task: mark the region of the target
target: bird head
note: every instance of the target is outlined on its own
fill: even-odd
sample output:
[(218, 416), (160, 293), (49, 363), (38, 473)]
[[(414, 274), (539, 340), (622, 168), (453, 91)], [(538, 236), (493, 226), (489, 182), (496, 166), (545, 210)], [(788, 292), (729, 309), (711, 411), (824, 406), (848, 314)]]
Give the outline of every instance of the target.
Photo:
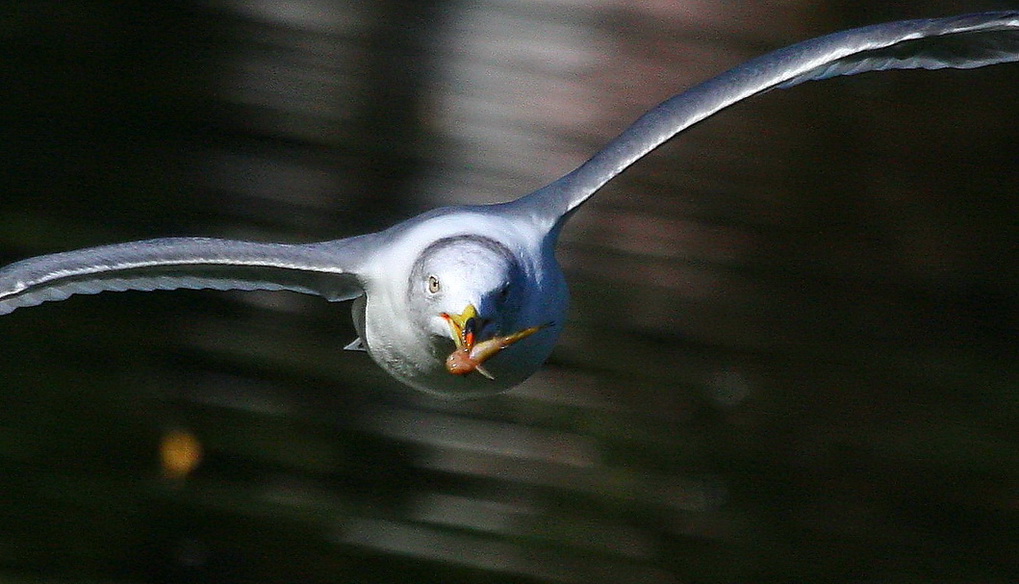
[(413, 315), (420, 320), (418, 324), (441, 349), (470, 347), (476, 342), (522, 327), (519, 321), (520, 311), (527, 285), (524, 272), (516, 258), (509, 249), (494, 240), (474, 235), (466, 235), (439, 239), (422, 252), (412, 271), (408, 291), (408, 304), (414, 306)]

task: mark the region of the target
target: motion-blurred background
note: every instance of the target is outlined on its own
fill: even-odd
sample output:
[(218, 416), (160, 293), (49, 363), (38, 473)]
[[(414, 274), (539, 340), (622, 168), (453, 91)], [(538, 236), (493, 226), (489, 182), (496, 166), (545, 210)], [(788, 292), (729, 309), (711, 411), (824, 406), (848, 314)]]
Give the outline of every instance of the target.
[[(772, 92), (708, 120), (626, 172), (580, 212), (564, 236), (560, 254), (574, 290), (571, 320), (550, 364), (520, 388), (497, 398), (450, 404), (405, 391), (361, 355), (340, 350), (354, 337), (348, 306), (284, 293), (132, 293), (77, 297), (0, 317), (0, 582), (176, 583), (475, 582), (663, 583), (668, 582), (1019, 582), (1019, 112), (1019, 66), (970, 71), (881, 73)], [(817, 34), (888, 20), (1010, 7), (1003, 2), (837, 0), (748, 2), (565, 0), (219, 0), (170, 2), (67, 0), (6, 3), (0, 24), (0, 260), (132, 239), (194, 234), (285, 242), (333, 239), (384, 227), (439, 204), (513, 199), (571, 170), (651, 105), (752, 56)]]

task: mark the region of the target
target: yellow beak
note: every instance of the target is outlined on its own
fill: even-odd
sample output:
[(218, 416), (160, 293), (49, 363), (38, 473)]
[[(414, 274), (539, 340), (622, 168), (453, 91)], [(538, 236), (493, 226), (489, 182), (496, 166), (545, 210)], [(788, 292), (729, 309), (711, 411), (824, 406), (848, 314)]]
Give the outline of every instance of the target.
[(474, 346), (477, 341), (476, 334), (479, 323), (477, 310), (473, 304), (468, 304), (460, 314), (441, 313), (441, 315), (447, 322), (449, 326), (451, 335), (458, 349), (470, 351)]

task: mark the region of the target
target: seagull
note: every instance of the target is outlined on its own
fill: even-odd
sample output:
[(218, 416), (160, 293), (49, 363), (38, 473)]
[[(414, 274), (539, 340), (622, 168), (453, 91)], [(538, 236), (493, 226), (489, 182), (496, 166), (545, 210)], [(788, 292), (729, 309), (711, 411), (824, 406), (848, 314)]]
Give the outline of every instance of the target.
[(175, 237), (107, 245), (25, 259), (0, 269), (0, 314), (77, 294), (93, 294), (105, 291), (193, 289), (238, 290), (284, 290), (321, 296), (330, 301), (351, 301), (357, 339), (345, 348), (366, 351), (379, 366), (402, 383), (432, 395), (455, 399), (499, 393), (519, 384), (540, 368), (549, 356), (566, 322), (568, 287), (555, 255), (558, 236), (569, 218), (607, 182), (673, 136), (729, 106), (765, 91), (843, 75), (898, 69), (973, 68), (1019, 60), (1019, 11), (1000, 11), (941, 18), (899, 21), (842, 31), (785, 47), (747, 62), (671, 98), (650, 110), (581, 166), (557, 180), (516, 200), (490, 205), (445, 207), (426, 212), (379, 232), (330, 241), (301, 244), (266, 243), (207, 238)]

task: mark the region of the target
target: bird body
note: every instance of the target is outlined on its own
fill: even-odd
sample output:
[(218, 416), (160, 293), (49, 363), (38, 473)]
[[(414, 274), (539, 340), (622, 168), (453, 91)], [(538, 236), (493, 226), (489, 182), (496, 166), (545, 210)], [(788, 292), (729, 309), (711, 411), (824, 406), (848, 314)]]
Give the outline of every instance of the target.
[(338, 240), (305, 244), (273, 244), (202, 238), (173, 238), (109, 245), (27, 259), (0, 270), (0, 314), (72, 295), (107, 291), (193, 288), (285, 290), (320, 295), (331, 301), (353, 300), (354, 324), (360, 338), (347, 348), (364, 348), (382, 368), (407, 385), (438, 396), (463, 397), (490, 394), (515, 386), (537, 370), (550, 354), (564, 324), (568, 303), (567, 285), (554, 253), (559, 232), (575, 211), (608, 181), (670, 138), (736, 102), (769, 90), (836, 76), (895, 69), (972, 68), (1019, 60), (1019, 10), (887, 23), (839, 32), (786, 47), (752, 60), (669, 99), (647, 112), (580, 167), (550, 184), (516, 200), (495, 205), (448, 207), (431, 211), (379, 232)]
[[(384, 243), (378, 247), (368, 269), (359, 274), (366, 293), (354, 308), (359, 334), (372, 358), (399, 380), (425, 392), (464, 397), (502, 391), (523, 381), (547, 359), (564, 324), (568, 305), (567, 284), (556, 259), (554, 233), (542, 230), (535, 222), (516, 221), (496, 206), (440, 208), (376, 234)], [(493, 380), (480, 375), (451, 376), (444, 366), (452, 347), (448, 327), (440, 314), (461, 312), (467, 305), (472, 305), (489, 320), (481, 336), (507, 333), (534, 326), (550, 324), (525, 343), (517, 343), (489, 364)], [(430, 276), (438, 279), (440, 289), (433, 293), (428, 290)], [(394, 279), (393, 274), (408, 275)]]

